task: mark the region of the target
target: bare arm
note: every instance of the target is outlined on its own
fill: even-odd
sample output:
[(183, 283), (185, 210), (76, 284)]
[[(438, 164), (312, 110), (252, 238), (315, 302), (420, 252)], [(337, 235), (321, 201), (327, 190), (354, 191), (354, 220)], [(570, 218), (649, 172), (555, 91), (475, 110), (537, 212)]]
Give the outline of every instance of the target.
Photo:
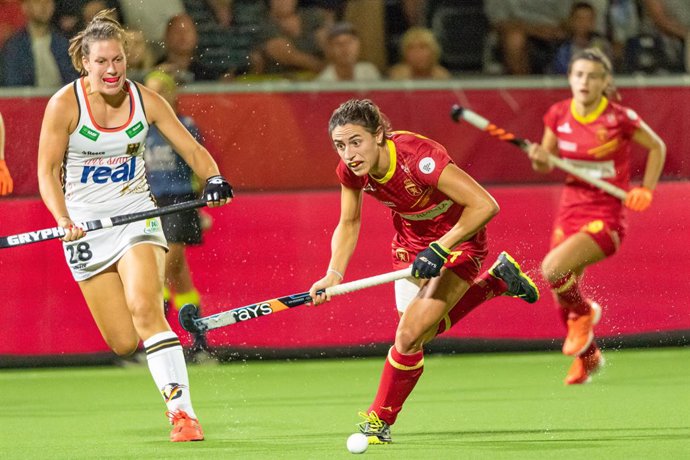
[(5, 130), (4, 121), (1, 113), (0, 115), (0, 161), (6, 160), (5, 159), (4, 151), (5, 141)]
[[(38, 153), (38, 180), (40, 194), (47, 208), (59, 225), (69, 229), (73, 224), (67, 209), (61, 181), (61, 169), (64, 157), (68, 144), (70, 131), (75, 128), (77, 116), (77, 104), (71, 92), (63, 89), (54, 95), (49, 101), (44, 114), (40, 133)], [(72, 240), (80, 238), (85, 233), (78, 229), (71, 229), (67, 233), (63, 240)]]
[(662, 0), (644, 0), (644, 6), (647, 14), (658, 28), (664, 33), (676, 37), (684, 41), (689, 32), (688, 28), (684, 26), (673, 17), (666, 13)]
[(491, 195), (469, 175), (453, 164), (449, 164), (439, 176), (438, 189), (459, 205), (464, 206), (464, 210), (458, 222), (444, 235), (437, 241), (443, 246), (451, 249), (458, 244), (469, 239), (490, 221), (499, 211), (499, 206)]
[(282, 37), (276, 37), (268, 41), (264, 46), (266, 53), (269, 57), (282, 65), (293, 67), (317, 73), (324, 69), (324, 62), (320, 59), (308, 53), (303, 52), (298, 49), (288, 40)]
[(643, 178), (642, 186), (650, 190), (654, 190), (662, 173), (666, 156), (666, 146), (664, 142), (646, 123), (642, 122), (640, 127), (633, 134), (633, 141), (648, 150), (648, 154), (645, 171)]
[(170, 105), (158, 94), (143, 86), (139, 86), (143, 96), (149, 123), (155, 124), (161, 132), (185, 161), (192, 169), (196, 175), (204, 181), (210, 177), (220, 174), (217, 164), (206, 148), (199, 144), (178, 119)]
[(550, 172), (553, 170), (553, 166), (549, 160), (549, 155), (558, 155), (557, 144), (557, 137), (550, 128), (546, 127), (545, 128), (541, 144), (531, 144), (529, 148), (528, 155), (532, 163), (532, 168), (536, 171), (545, 174)]
[(343, 280), (340, 275), (344, 275), (351, 257), (354, 252), (358, 239), (361, 223), (362, 191), (341, 186), (341, 209), (339, 222), (331, 238), (331, 258), (329, 264), (329, 270), (324, 277), (315, 283), (310, 290), (310, 295), (314, 300), (314, 304), (318, 305), (328, 299), (323, 295), (316, 296), (316, 291), (339, 283)]

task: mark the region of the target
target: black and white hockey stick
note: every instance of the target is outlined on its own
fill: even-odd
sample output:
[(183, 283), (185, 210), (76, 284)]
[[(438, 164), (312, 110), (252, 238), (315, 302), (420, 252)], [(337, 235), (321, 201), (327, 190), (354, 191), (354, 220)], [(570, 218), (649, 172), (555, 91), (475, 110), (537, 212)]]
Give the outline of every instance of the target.
[[(502, 128), (498, 127), (485, 118), (470, 109), (464, 108), (458, 105), (453, 105), (451, 112), (451, 118), (458, 123), (461, 119), (467, 121), (468, 123), (498, 139), (512, 144), (527, 152), (530, 145), (529, 141), (518, 137)], [(625, 200), (627, 195), (624, 190), (606, 181), (590, 175), (576, 166), (557, 156), (551, 155), (550, 160), (554, 166), (588, 183), (621, 200)]]
[[(295, 307), (311, 302), (310, 292), (302, 292), (228, 310), (205, 317), (199, 317), (199, 312), (196, 306), (192, 304), (186, 304), (179, 310), (179, 322), (184, 329), (192, 333), (201, 332), (250, 320)], [(396, 271), (357, 280), (333, 286), (325, 289), (326, 294), (332, 296), (344, 294), (390, 282), (411, 276), (411, 268), (407, 268)]]
[[(75, 224), (86, 231), (91, 231), (130, 223), (142, 220), (194, 209), (202, 207), (206, 205), (206, 200), (198, 199), (155, 209), (123, 215), (89, 221), (83, 223)], [(13, 247), (50, 240), (63, 237), (65, 234), (65, 229), (61, 227), (53, 227), (40, 230), (0, 237), (0, 249), (4, 248)]]

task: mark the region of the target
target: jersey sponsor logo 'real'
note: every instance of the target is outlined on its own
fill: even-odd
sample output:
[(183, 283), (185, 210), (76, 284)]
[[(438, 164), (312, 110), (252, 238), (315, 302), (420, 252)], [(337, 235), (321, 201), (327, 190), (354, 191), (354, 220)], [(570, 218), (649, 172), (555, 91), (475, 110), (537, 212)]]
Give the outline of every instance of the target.
[(136, 157), (132, 157), (129, 161), (114, 167), (103, 165), (98, 166), (92, 165), (84, 166), (82, 172), (80, 182), (86, 184), (90, 179), (95, 183), (100, 184), (104, 184), (110, 181), (115, 183), (120, 182), (124, 182), (132, 180), (134, 177), (136, 166)]
[(244, 321), (273, 313), (269, 303), (262, 303), (237, 309), (233, 311), (233, 318), (237, 321)]

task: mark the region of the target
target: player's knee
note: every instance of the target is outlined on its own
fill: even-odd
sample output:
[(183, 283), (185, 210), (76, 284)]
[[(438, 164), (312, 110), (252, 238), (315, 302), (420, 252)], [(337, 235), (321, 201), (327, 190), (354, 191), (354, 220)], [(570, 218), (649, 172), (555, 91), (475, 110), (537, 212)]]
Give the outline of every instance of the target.
[(162, 321), (164, 321), (164, 315), (162, 305), (153, 305), (149, 302), (138, 302), (129, 306), (132, 314), (132, 319), (136, 329), (140, 331), (143, 330), (147, 330), (151, 327), (156, 325)]
[(137, 351), (138, 347), (138, 340), (106, 340), (109, 346), (113, 352), (117, 355), (121, 357), (130, 357)]
[(551, 260), (548, 256), (541, 262), (541, 272), (544, 279), (550, 284), (558, 280), (562, 275), (559, 270), (558, 266), (552, 258)]
[(420, 351), (423, 343), (423, 336), (407, 327), (399, 327), (396, 333), (395, 343), (395, 347), (397, 351), (403, 354), (411, 354)]

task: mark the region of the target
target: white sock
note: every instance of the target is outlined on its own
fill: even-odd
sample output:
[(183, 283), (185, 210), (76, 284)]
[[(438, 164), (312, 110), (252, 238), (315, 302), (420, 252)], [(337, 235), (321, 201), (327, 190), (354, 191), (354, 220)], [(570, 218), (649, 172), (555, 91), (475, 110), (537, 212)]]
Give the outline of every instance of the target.
[(173, 331), (165, 331), (153, 335), (144, 342), (148, 365), (155, 383), (161, 393), (169, 411), (184, 410), (191, 418), (197, 418), (192, 407), (189, 388), (189, 380), (183, 352), (178, 336)]

